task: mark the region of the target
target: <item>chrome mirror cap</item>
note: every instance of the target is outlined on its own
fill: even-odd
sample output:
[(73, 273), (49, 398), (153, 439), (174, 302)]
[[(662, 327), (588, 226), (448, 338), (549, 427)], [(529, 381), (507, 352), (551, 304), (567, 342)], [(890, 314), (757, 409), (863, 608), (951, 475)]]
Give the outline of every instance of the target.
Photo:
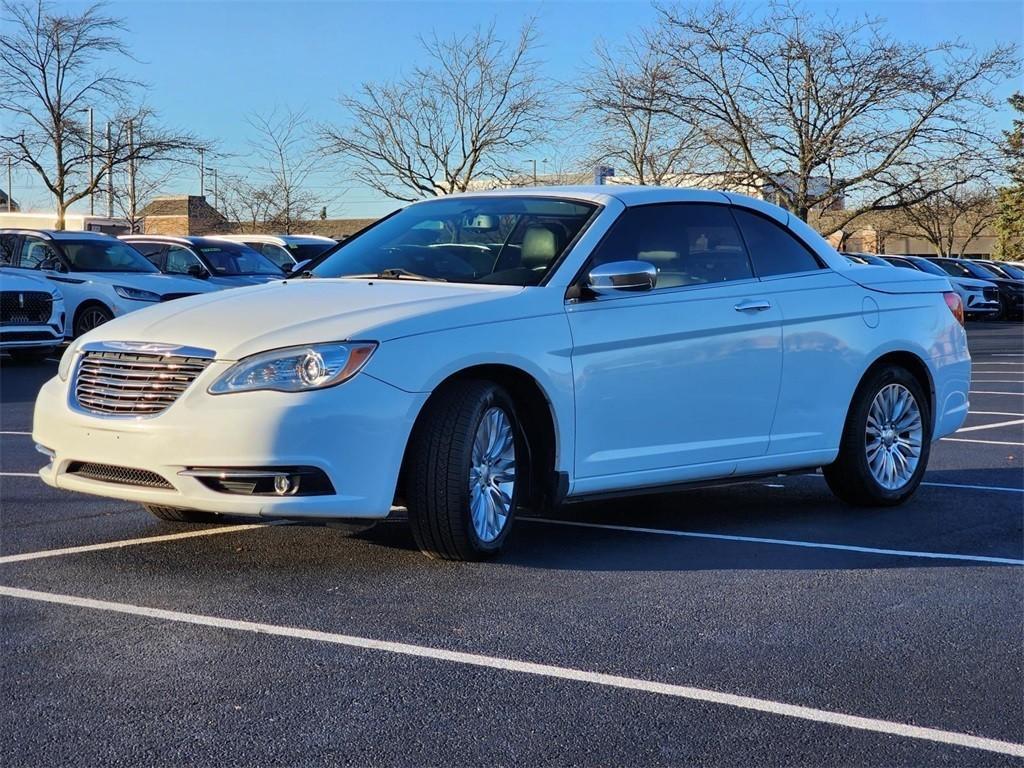
[(590, 290), (599, 295), (606, 295), (621, 291), (649, 291), (655, 287), (657, 280), (657, 268), (652, 264), (645, 261), (636, 260), (612, 262), (597, 266), (590, 271), (587, 284)]

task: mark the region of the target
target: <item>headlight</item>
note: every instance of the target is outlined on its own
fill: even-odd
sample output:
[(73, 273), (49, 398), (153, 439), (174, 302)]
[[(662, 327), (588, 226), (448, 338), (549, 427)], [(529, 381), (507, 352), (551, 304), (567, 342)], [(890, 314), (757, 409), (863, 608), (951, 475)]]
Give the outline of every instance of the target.
[(126, 286), (114, 285), (114, 291), (123, 298), (131, 300), (157, 302), (161, 300), (161, 295), (150, 291), (142, 290)]
[(329, 343), (285, 348), (257, 354), (243, 359), (234, 365), (209, 387), (208, 392), (214, 394), (261, 390), (292, 392), (319, 389), (339, 384), (351, 378), (363, 367), (378, 345), (371, 342)]
[(60, 360), (58, 368), (58, 375), (61, 381), (67, 381), (76, 358), (78, 354), (79, 344), (76, 342), (69, 345), (64, 352)]

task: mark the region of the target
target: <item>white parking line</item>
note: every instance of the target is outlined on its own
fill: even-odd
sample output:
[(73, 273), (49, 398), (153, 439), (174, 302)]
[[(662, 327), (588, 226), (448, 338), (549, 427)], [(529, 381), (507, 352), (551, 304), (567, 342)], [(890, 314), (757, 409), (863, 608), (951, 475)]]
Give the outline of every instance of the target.
[(125, 547), (200, 537), (240, 532), (263, 528), (273, 525), (287, 524), (288, 521), (269, 521), (265, 523), (234, 525), (162, 535), (115, 541), (57, 549), (31, 552), (4, 556), (0, 557), (0, 565), (31, 560), (63, 556)]
[(22, 431), (10, 431), (4, 430), (0, 431), (0, 435), (11, 435), (30, 436), (32, 432)]
[(1003, 427), (1020, 425), (1024, 424), (1024, 419), (1020, 419), (1016, 420), (1013, 420), (967, 427), (957, 430), (956, 434), (962, 433)]
[(1024, 383), (1024, 379), (974, 379), (971, 384), (1014, 383)]
[(485, 668), (667, 696), (822, 723), (842, 727), (1015, 756), (1024, 756), (1024, 744), (997, 740), (963, 733), (859, 716), (770, 700), (681, 685), (506, 658), (314, 630), (231, 619), (10, 587), (0, 586), (0, 595), (13, 598), (129, 615), (199, 626), (298, 639)]
[(1010, 412), (999, 412), (981, 411), (977, 411), (971, 410), (968, 414), (975, 415), (986, 415), (1009, 416), (1015, 416), (1024, 417), (1024, 413)]
[(1020, 392), (1012, 392), (990, 391), (969, 390), (969, 394), (997, 395), (1024, 396), (1024, 393)]
[(945, 442), (952, 442), (971, 443), (992, 445), (1013, 446), (1024, 446), (1024, 442), (998, 441), (949, 437), (940, 439)]
[(1024, 560), (1019, 559), (950, 553), (939, 553), (899, 550), (817, 542), (689, 531), (560, 520), (530, 517), (518, 517), (519, 520), (555, 525), (685, 538), (706, 539), (737, 542), (834, 550), (899, 557), (941, 560), (954, 560), (1007, 565), (1024, 566)]
[(1017, 493), (1024, 494), (1024, 488), (1016, 488), (1010, 487), (952, 483), (930, 482), (925, 481), (920, 484), (924, 486), (949, 488), (988, 491)]
[(19, 477), (33, 477), (38, 478), (38, 472), (12, 472), (4, 471), (0, 472), (0, 476)]

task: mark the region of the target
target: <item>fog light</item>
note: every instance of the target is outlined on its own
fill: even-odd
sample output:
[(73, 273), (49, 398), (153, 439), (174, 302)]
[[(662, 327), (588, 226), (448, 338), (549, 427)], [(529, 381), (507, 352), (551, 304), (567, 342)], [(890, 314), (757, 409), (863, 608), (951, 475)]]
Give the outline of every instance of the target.
[(300, 477), (296, 475), (292, 476), (282, 474), (274, 476), (274, 490), (277, 495), (282, 496), (296, 494), (299, 488)]

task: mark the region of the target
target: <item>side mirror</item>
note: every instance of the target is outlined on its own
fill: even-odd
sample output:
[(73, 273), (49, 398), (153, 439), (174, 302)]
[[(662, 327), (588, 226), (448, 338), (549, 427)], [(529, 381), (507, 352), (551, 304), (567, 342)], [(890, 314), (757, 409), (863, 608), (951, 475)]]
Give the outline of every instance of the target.
[(63, 264), (57, 257), (48, 257), (39, 265), (40, 269), (64, 273), (68, 271)]
[(587, 286), (590, 290), (599, 295), (607, 295), (622, 291), (628, 291), (639, 292), (652, 290), (655, 286), (657, 281), (657, 269), (653, 264), (643, 261), (619, 261), (600, 265), (592, 269), (588, 276)]
[(289, 276), (301, 274), (311, 263), (314, 260), (310, 259), (306, 259), (300, 261), (294, 265), (288, 273)]
[(195, 277), (201, 279), (209, 279), (209, 273), (200, 264), (192, 264), (187, 267), (186, 272), (189, 276)]

